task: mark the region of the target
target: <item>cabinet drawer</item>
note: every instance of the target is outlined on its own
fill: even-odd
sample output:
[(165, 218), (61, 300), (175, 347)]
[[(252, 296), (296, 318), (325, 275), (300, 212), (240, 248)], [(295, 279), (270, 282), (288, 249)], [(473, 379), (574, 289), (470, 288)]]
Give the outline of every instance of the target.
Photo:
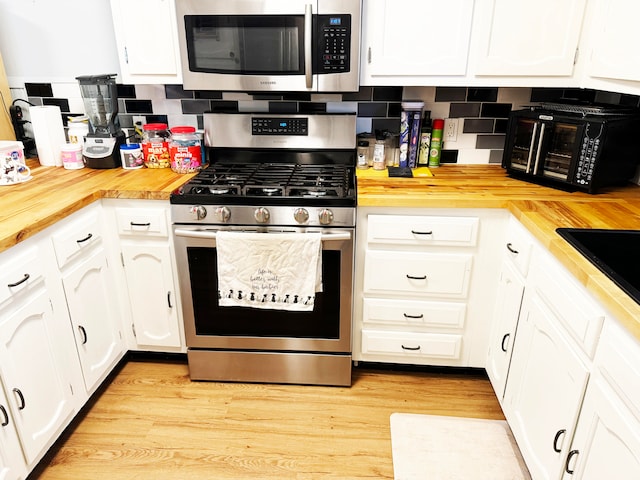
[(475, 217), (410, 216), (378, 215), (368, 215), (367, 242), (372, 243), (385, 243), (411, 245), (468, 246), (476, 246), (479, 219)]
[(166, 211), (162, 209), (126, 208), (116, 208), (116, 215), (118, 231), (118, 235), (130, 235), (151, 236), (168, 237), (168, 228), (167, 224)]
[(431, 357), (445, 359), (460, 359), (462, 336), (453, 334), (413, 333), (362, 329), (362, 354), (377, 354), (412, 357)]
[(90, 249), (102, 239), (102, 231), (99, 210), (92, 210), (88, 213), (76, 218), (65, 226), (61, 228), (51, 236), (56, 256), (58, 267), (62, 268), (70, 262), (81, 252)]
[(539, 295), (554, 314), (562, 326), (589, 357), (593, 358), (604, 320), (605, 312), (583, 287), (551, 257), (541, 255), (531, 268), (530, 276), (533, 286)]
[(515, 219), (511, 217), (507, 233), (507, 237), (504, 246), (505, 254), (509, 260), (523, 276), (527, 277), (530, 260), (533, 248), (533, 240), (530, 233)]
[[(21, 249), (20, 246), (14, 246), (10, 252), (10, 257), (7, 255), (0, 257), (0, 263), (2, 266), (0, 276), (0, 306), (6, 301), (20, 292), (29, 288), (44, 279), (43, 265), (39, 258), (38, 246), (32, 246), (27, 249)], [(13, 250), (22, 250), (17, 252)]]
[(380, 324), (419, 327), (463, 328), (466, 311), (466, 304), (461, 303), (384, 299), (365, 298), (363, 302), (363, 323), (368, 324)]
[(466, 296), (469, 282), (472, 260), (472, 255), (466, 254), (438, 254), (368, 250), (365, 255), (364, 278), (364, 292), (369, 293), (400, 293), (429, 295), (434, 294), (462, 298)]

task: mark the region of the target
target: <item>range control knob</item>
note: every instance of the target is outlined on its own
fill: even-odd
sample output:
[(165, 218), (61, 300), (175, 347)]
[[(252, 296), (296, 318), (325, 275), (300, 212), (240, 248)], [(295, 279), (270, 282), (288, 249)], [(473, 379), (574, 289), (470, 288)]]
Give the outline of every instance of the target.
[(295, 221), (300, 224), (304, 224), (308, 221), (309, 217), (309, 212), (304, 208), (296, 208), (296, 209), (293, 214)]
[(190, 213), (194, 216), (196, 220), (201, 220), (205, 218), (207, 214), (207, 211), (205, 207), (201, 205), (195, 205), (190, 208)]
[(329, 209), (324, 208), (320, 211), (318, 215), (319, 220), (320, 224), (324, 225), (328, 225), (332, 223), (334, 218), (333, 212)]
[(216, 220), (222, 223), (227, 223), (231, 215), (230, 209), (225, 206), (220, 206), (222, 207), (217, 207), (214, 211), (214, 213)]
[(270, 214), (269, 210), (263, 207), (260, 207), (255, 210), (254, 215), (255, 220), (259, 223), (266, 223), (268, 222), (270, 218)]

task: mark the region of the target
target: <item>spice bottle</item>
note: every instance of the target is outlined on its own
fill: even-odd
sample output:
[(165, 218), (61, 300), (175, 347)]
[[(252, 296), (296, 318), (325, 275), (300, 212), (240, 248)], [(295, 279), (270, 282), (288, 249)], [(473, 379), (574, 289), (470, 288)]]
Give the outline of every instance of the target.
[(362, 169), (367, 169), (369, 166), (368, 156), (369, 154), (369, 142), (365, 140), (358, 141), (357, 156), (357, 168)]
[(383, 170), (386, 168), (385, 153), (385, 138), (384, 134), (376, 132), (376, 142), (374, 146), (373, 167), (374, 170)]
[(142, 147), (145, 165), (149, 168), (168, 168), (170, 165), (169, 142), (170, 135), (168, 130), (167, 124), (163, 123), (153, 123), (143, 125), (143, 134)]
[(169, 146), (171, 169), (177, 173), (189, 173), (199, 171), (202, 167), (202, 152), (200, 138), (193, 126), (176, 126), (171, 129), (171, 140)]
[(428, 167), (435, 168), (440, 166), (440, 160), (442, 147), (442, 143), (444, 123), (444, 119), (434, 119), (433, 122), (431, 140), (430, 150), (429, 155)]

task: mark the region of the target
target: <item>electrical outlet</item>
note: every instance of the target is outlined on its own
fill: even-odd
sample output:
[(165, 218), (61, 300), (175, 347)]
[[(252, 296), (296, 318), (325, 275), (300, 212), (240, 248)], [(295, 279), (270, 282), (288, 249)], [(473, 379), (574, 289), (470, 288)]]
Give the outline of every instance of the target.
[(457, 141), (458, 120), (454, 118), (454, 119), (449, 118), (445, 119), (444, 123), (443, 140), (453, 142)]

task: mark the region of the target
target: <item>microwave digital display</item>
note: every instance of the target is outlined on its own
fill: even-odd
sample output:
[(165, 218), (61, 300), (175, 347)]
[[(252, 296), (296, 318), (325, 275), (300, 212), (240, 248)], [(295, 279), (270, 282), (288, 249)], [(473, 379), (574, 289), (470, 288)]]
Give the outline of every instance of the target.
[(337, 26), (341, 25), (342, 21), (343, 20), (339, 17), (333, 18), (333, 17), (329, 19), (329, 24), (332, 26)]

